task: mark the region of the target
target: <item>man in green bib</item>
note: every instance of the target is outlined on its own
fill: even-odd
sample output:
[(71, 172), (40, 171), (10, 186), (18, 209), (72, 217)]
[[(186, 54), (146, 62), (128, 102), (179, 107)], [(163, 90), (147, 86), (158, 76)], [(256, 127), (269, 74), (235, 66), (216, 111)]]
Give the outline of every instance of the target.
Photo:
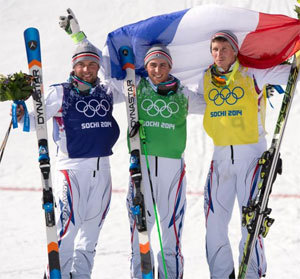
[[(162, 45), (153, 45), (146, 54), (144, 60), (144, 65), (149, 77), (137, 78), (137, 99), (139, 120), (143, 122), (144, 129), (146, 136), (146, 146), (147, 150), (154, 197), (160, 218), (163, 246), (168, 278), (178, 279), (183, 278), (183, 270), (184, 260), (181, 248), (181, 241), (186, 205), (186, 187), (185, 166), (183, 155), (186, 145), (186, 120), (188, 113), (203, 113), (205, 103), (201, 98), (180, 84), (179, 80), (169, 74), (172, 67), (172, 59), (168, 49)], [(132, 236), (131, 276), (138, 279), (142, 278), (140, 263), (140, 252), (137, 231), (135, 224), (135, 217), (132, 212), (134, 192), (134, 185), (130, 182), (127, 200)], [(152, 197), (145, 158), (145, 153), (141, 157), (144, 194), (146, 210), (148, 232), (151, 233), (155, 220)], [(161, 253), (158, 252), (158, 278), (165, 278)], [(154, 257), (151, 249), (152, 261), (154, 263)]]

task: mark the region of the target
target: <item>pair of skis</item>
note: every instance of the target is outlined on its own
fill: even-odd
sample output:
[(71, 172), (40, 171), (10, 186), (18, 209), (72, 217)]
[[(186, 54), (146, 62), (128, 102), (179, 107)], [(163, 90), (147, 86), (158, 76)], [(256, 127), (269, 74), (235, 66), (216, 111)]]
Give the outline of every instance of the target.
[(244, 247), (243, 254), (239, 269), (238, 279), (245, 279), (247, 274), (248, 267), (252, 257), (252, 253), (256, 244), (257, 239), (260, 234), (265, 238), (274, 220), (268, 216), (272, 211), (268, 207), (268, 203), (274, 181), (277, 174), (281, 174), (281, 161), (279, 152), (289, 114), (296, 87), (299, 69), (300, 67), (300, 52), (298, 52), (294, 55), (286, 89), (284, 94), (282, 103), (275, 129), (270, 148), (263, 154), (259, 161), (261, 169), (260, 179), (258, 185), (258, 192), (254, 199), (250, 203), (247, 207), (243, 207), (243, 219), (242, 224), (248, 229), (248, 235)]
[(135, 75), (134, 56), (131, 48), (127, 47), (121, 47), (119, 51), (121, 58), (123, 67), (126, 71), (126, 77), (124, 81), (124, 87), (126, 99), (127, 116), (128, 120), (129, 138), (131, 150), (130, 155), (130, 167), (129, 169), (132, 181), (135, 188), (135, 195), (133, 201), (133, 214), (135, 215), (136, 225), (138, 233), (141, 261), (142, 279), (146, 278), (153, 279), (153, 273), (151, 261), (150, 244), (147, 227), (146, 218), (146, 210), (144, 200), (144, 193), (142, 181), (141, 160), (140, 126), (138, 116), (137, 101), (136, 96)]
[(144, 192), (142, 180), (141, 159), (141, 145), (142, 145), (145, 157), (152, 200), (156, 223), (157, 227), (165, 279), (168, 278), (166, 265), (164, 255), (156, 204), (154, 197), (151, 177), (146, 145), (146, 136), (141, 122), (138, 117), (138, 113), (135, 76), (134, 56), (131, 48), (127, 46), (124, 46), (119, 49), (119, 52), (123, 69), (126, 70), (126, 77), (124, 80), (124, 87), (126, 99), (127, 116), (128, 122), (130, 149), (130, 169), (131, 180), (134, 186), (135, 195), (134, 193), (132, 213), (135, 217), (135, 223), (138, 233), (141, 262), (142, 279), (153, 279), (154, 277), (153, 273), (154, 267), (151, 261), (150, 244), (146, 219), (146, 209), (144, 201)]
[[(57, 234), (54, 209), (55, 205), (52, 189), (52, 185), (50, 171), (50, 160), (48, 148), (48, 139), (44, 98), (41, 57), (39, 31), (34, 28), (29, 28), (24, 31), (24, 37), (29, 70), (29, 74), (33, 76), (33, 83), (34, 91), (32, 95), (35, 115), (35, 122), (39, 153), (39, 163), (40, 167), (43, 192), (42, 202), (45, 217), (47, 241), (48, 257), (48, 266), (50, 279), (60, 279), (61, 277), (59, 258)], [(46, 273), (43, 277), (46, 278)]]

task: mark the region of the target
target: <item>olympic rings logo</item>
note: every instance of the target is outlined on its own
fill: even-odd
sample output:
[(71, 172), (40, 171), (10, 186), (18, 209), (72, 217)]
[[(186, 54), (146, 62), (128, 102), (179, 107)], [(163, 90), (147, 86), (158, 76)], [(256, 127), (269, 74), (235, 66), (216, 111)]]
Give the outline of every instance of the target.
[(82, 100), (78, 101), (75, 106), (77, 111), (83, 113), (85, 116), (90, 118), (95, 116), (95, 114), (96, 114), (102, 117), (106, 116), (108, 111), (110, 110), (110, 105), (108, 101), (104, 99), (100, 101), (100, 102), (95, 99), (93, 99), (88, 102), (88, 103)]
[(231, 91), (228, 87), (224, 87), (220, 92), (215, 88), (211, 90), (210, 91), (208, 95), (209, 100), (213, 101), (216, 106), (221, 106), (225, 102), (229, 105), (234, 105), (240, 99), (244, 96), (244, 89), (240, 87), (236, 87)]
[(141, 108), (145, 111), (146, 111), (149, 116), (153, 117), (158, 115), (159, 113), (162, 117), (166, 118), (170, 118), (173, 114), (176, 114), (179, 110), (179, 105), (175, 102), (169, 102), (168, 104), (163, 100), (160, 99), (155, 101), (153, 104), (153, 101), (150, 99), (144, 99), (141, 105)]

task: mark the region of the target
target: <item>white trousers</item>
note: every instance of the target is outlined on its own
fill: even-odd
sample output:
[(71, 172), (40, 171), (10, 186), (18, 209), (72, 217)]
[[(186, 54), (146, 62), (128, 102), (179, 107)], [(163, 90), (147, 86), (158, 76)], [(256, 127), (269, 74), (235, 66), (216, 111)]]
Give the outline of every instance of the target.
[(70, 278), (70, 273), (72, 273), (72, 278), (90, 279), (94, 261), (95, 251), (100, 231), (109, 208), (111, 197), (111, 179), (109, 162), (104, 164), (100, 164), (99, 169), (91, 170), (86, 169), (64, 170), (58, 171), (55, 187), (56, 189), (57, 215), (56, 213), (59, 242), (60, 263), (62, 274), (62, 278)]
[[(184, 221), (184, 217), (186, 208), (186, 186), (185, 167), (183, 159), (172, 159), (152, 156), (148, 156), (149, 160), (153, 192), (160, 221), (163, 248), (168, 276), (169, 279), (178, 279), (183, 277), (183, 271), (184, 259), (181, 250), (181, 239)], [(132, 256), (131, 259), (131, 278), (142, 279), (140, 254), (137, 230), (135, 224), (135, 218), (132, 212), (134, 194), (135, 190), (133, 185), (130, 181), (127, 199), (127, 205), (130, 223)], [(155, 224), (155, 218), (148, 174), (144, 155), (141, 159), (145, 203), (146, 207), (146, 214), (149, 237)], [(161, 253), (159, 251), (157, 255), (158, 267), (158, 278), (165, 279)], [(152, 249), (151, 247), (152, 266), (154, 267), (154, 258)]]
[[(204, 211), (206, 219), (206, 238), (207, 260), (210, 269), (211, 279), (219, 279), (232, 278), (234, 269), (234, 264), (231, 247), (228, 236), (228, 225), (230, 221), (236, 196), (241, 214), (242, 206), (246, 206), (251, 198), (254, 198), (257, 191), (257, 184), (260, 173), (260, 168), (258, 165), (258, 158), (250, 158), (246, 159), (226, 160), (212, 160), (210, 169), (205, 187), (205, 194)], [(266, 268), (266, 262), (262, 237), (260, 236), (256, 242), (252, 257), (248, 271), (247, 279), (256, 279), (265, 274)], [(241, 227), (242, 237), (239, 247), (239, 261), (241, 261), (244, 244), (247, 237), (247, 228)]]

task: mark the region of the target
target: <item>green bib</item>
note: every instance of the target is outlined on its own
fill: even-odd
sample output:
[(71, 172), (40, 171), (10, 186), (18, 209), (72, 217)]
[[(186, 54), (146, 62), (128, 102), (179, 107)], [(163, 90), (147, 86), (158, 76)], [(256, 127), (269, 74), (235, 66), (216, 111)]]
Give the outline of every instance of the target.
[[(146, 137), (146, 146), (148, 155), (171, 158), (181, 158), (186, 146), (186, 119), (188, 111), (188, 101), (186, 97), (182, 92), (182, 87), (178, 89), (176, 94), (168, 96), (162, 96), (156, 93), (146, 79), (142, 78), (137, 88), (137, 99), (139, 120), (142, 120)], [(143, 149), (142, 152), (144, 154)]]

